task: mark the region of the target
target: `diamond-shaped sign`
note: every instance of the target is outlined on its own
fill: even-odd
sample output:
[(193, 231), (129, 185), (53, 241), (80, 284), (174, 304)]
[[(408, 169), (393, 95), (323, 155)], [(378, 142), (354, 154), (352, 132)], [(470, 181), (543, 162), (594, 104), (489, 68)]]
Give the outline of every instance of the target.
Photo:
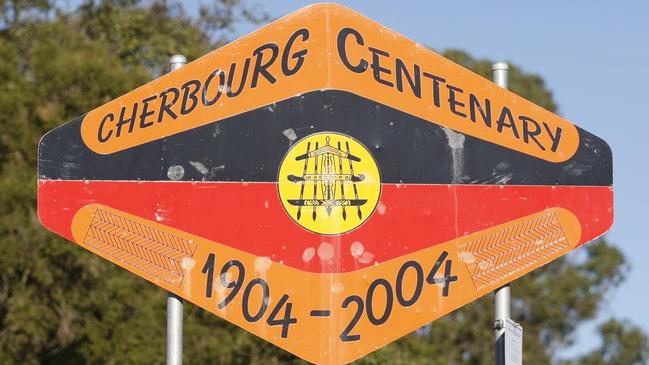
[(44, 226), (94, 253), (307, 360), (319, 364), (342, 364), (357, 359), (602, 235), (612, 224), (612, 170), (610, 149), (603, 140), (388, 29), (340, 5), (322, 4), (304, 8), (108, 103), (46, 134), (39, 145), (39, 216)]

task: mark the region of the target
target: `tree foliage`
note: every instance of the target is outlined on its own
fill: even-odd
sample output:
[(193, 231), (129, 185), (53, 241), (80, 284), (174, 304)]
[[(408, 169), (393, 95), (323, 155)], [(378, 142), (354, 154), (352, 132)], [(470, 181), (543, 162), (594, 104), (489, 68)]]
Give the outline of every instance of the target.
[(612, 319), (600, 325), (599, 332), (603, 342), (602, 346), (585, 355), (582, 356), (575, 360), (562, 362), (566, 365), (586, 364), (591, 365), (618, 364), (638, 365), (647, 364), (649, 361), (649, 344), (647, 336), (637, 327), (625, 321), (622, 322)]
[[(200, 8), (196, 16), (188, 16), (180, 4), (157, 1), (143, 3), (137, 0), (85, 1), (72, 11), (47, 0), (0, 0), (0, 113), (0, 364), (162, 364), (165, 344), (165, 292), (40, 228), (36, 212), (36, 149), (40, 136), (50, 129), (128, 91), (163, 73), (170, 54), (183, 53), (193, 60), (226, 41), (236, 21), (265, 21), (263, 12), (238, 0), (221, 0)], [(627, 267), (622, 252), (602, 239), (578, 254), (564, 257), (514, 283), (513, 317), (525, 326), (525, 363), (542, 364), (555, 360), (556, 352), (572, 344), (578, 324), (595, 317), (611, 289), (623, 281)], [(492, 364), (492, 298), (486, 297), (457, 311), (357, 362), (360, 364)], [(188, 364), (302, 364), (302, 361), (188, 303), (185, 313), (185, 356)], [(601, 327), (602, 347), (565, 364), (640, 364), (649, 360), (647, 336), (629, 323), (611, 320)], [(557, 108), (541, 77), (527, 73), (514, 66), (510, 72), (510, 89), (550, 110)], [(475, 59), (462, 51), (447, 51), (444, 55), (488, 78), (492, 62)]]

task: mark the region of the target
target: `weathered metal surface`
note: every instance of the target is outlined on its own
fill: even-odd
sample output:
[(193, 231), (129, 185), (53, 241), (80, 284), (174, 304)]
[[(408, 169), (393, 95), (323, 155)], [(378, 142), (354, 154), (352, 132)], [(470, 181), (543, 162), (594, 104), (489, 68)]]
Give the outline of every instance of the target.
[(603, 234), (613, 222), (611, 151), (603, 140), (346, 8), (325, 3), (302, 9), (58, 128), (44, 136), (39, 149), (39, 215), (44, 226), (148, 280), (309, 361), (321, 364), (345, 364), (378, 348)]

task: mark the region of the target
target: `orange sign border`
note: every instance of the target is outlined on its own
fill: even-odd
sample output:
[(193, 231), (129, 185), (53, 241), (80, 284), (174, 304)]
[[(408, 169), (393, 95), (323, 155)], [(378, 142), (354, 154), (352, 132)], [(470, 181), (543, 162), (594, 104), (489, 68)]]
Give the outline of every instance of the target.
[[(341, 5), (324, 3), (303, 8), (145, 85), (89, 112), (82, 123), (81, 134), (85, 144), (96, 153), (110, 154), (217, 121), (314, 90), (344, 90), (377, 101), (437, 124), (535, 157), (556, 163), (566, 161), (576, 153), (579, 143), (579, 133), (573, 124), (420, 45)], [(352, 33), (340, 33), (345, 29), (353, 29)]]

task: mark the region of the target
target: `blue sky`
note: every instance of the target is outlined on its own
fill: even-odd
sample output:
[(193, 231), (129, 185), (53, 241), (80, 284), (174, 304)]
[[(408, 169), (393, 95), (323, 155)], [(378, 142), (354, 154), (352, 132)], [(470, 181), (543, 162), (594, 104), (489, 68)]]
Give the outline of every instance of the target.
[[(625, 283), (611, 295), (598, 321), (611, 316), (628, 319), (649, 333), (649, 299), (647, 283), (649, 276), (649, 246), (645, 242), (649, 200), (647, 181), (649, 177), (648, 155), (649, 115), (645, 109), (649, 103), (649, 2), (637, 1), (558, 0), (530, 1), (368, 1), (339, 1), (417, 42), (439, 50), (457, 48), (465, 50), (476, 57), (507, 61), (518, 65), (528, 72), (537, 73), (545, 79), (559, 106), (559, 114), (607, 141), (613, 148), (616, 219), (608, 238), (622, 249), (631, 265), (631, 270)], [(260, 1), (261, 6), (274, 17), (281, 17), (314, 1), (288, 1)], [(580, 330), (578, 344), (565, 355), (582, 352), (593, 345), (592, 337), (597, 321), (586, 325)], [(255, 26), (243, 25), (235, 29), (238, 36), (254, 30)]]

